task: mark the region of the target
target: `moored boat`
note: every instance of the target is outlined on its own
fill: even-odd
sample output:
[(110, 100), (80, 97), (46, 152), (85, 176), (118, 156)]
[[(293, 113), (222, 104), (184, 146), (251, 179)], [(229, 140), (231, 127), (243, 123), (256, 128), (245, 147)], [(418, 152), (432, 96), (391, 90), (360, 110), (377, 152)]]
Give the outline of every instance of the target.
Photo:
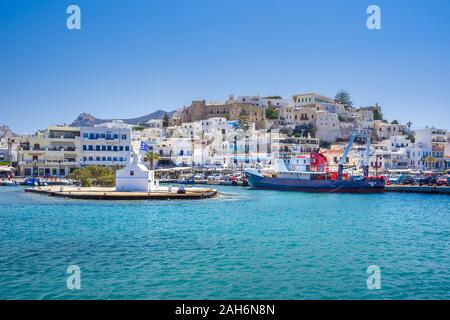
[[(355, 131), (352, 135), (341, 159), (337, 172), (328, 171), (328, 163), (326, 157), (316, 151), (306, 155), (296, 155), (286, 158), (280, 158), (275, 160), (275, 167), (273, 171), (269, 173), (265, 173), (252, 168), (245, 170), (250, 186), (257, 189), (268, 189), (298, 191), (312, 192), (347, 193), (376, 193), (383, 192), (385, 185), (385, 181), (384, 177), (369, 177), (368, 162), (370, 146), (370, 134), (364, 131)], [(366, 138), (367, 142), (365, 159), (363, 165), (364, 173), (363, 177), (350, 176), (343, 172), (343, 166), (346, 158), (356, 137), (361, 136)]]

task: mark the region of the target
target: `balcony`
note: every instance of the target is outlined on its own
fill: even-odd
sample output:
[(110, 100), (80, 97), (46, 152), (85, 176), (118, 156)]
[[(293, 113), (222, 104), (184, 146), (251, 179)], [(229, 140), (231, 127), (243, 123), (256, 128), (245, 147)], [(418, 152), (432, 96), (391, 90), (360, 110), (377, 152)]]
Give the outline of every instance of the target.
[(62, 136), (50, 135), (48, 138), (51, 140), (75, 140), (80, 138), (79, 136), (63, 135)]
[(48, 160), (37, 160), (35, 161), (31, 160), (27, 160), (19, 161), (19, 165), (23, 166), (25, 165), (29, 165), (34, 166), (32, 165), (40, 166), (44, 165), (49, 166), (55, 166), (55, 167), (60, 165), (63, 166), (78, 166), (81, 164), (77, 161), (70, 161), (66, 159), (66, 160), (60, 162), (56, 161)]

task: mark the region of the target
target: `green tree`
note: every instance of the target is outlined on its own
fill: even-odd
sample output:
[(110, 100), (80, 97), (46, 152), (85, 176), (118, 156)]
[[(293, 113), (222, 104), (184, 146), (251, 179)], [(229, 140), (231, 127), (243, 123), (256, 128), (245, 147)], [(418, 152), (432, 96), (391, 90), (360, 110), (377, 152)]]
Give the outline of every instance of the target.
[(73, 171), (69, 176), (69, 178), (80, 182), (83, 187), (99, 186), (102, 187), (111, 187), (115, 185), (115, 170), (109, 168), (98, 166), (89, 166), (87, 167), (79, 168)]
[(240, 114), (238, 119), (239, 123), (239, 127), (245, 131), (246, 132), (250, 129), (251, 125), (250, 123), (248, 114), (246, 110), (242, 110)]
[(269, 106), (265, 111), (265, 115), (267, 119), (273, 120), (278, 119), (278, 111), (275, 107), (271, 106)]
[(410, 143), (415, 143), (415, 136), (414, 131), (408, 131), (407, 135), (406, 133), (406, 138), (412, 142)]
[(303, 136), (304, 137), (308, 136), (309, 133), (311, 137), (315, 137), (316, 133), (317, 130), (315, 126), (311, 124), (302, 124), (296, 126), (293, 131), (294, 136), (299, 137)]
[(144, 157), (144, 161), (149, 162), (150, 166), (150, 169), (153, 170), (154, 162), (159, 160), (160, 158), (160, 156), (156, 153), (153, 151), (148, 151), (145, 155)]
[(278, 95), (273, 95), (275, 96), (271, 96), (263, 97), (263, 99), (282, 99), (282, 97)]
[(353, 102), (351, 101), (351, 97), (349, 93), (342, 89), (335, 95), (335, 99), (334, 99), (336, 103), (339, 103), (343, 105), (348, 108), (353, 106)]
[(373, 110), (373, 114), (374, 120), (383, 120), (383, 115), (380, 111), (379, 108), (374, 108)]
[(390, 123), (393, 124), (398, 124), (400, 123), (396, 120), (394, 120)]
[(163, 119), (163, 123), (162, 121), (163, 128), (167, 128), (169, 125), (169, 117), (167, 113), (165, 115), (164, 113)]

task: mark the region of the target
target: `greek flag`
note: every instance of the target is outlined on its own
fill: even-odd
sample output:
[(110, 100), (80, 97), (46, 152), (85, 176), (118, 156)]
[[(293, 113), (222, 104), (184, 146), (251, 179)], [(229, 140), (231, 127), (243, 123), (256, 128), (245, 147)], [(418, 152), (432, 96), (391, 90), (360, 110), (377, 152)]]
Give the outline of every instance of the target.
[(141, 143), (140, 150), (145, 151), (143, 152), (148, 152), (150, 150), (148, 145), (146, 143), (142, 142)]

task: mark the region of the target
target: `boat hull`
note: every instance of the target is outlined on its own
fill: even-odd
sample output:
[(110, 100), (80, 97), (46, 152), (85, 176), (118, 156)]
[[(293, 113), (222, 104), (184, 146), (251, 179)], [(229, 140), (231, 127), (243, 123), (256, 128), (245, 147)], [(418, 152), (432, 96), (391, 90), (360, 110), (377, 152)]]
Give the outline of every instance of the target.
[(248, 172), (247, 173), (248, 180), (251, 187), (257, 189), (265, 189), (291, 191), (313, 192), (334, 193), (379, 193), (384, 191), (385, 184), (385, 180), (357, 180), (353, 181), (337, 180), (307, 180), (287, 178), (268, 177)]

